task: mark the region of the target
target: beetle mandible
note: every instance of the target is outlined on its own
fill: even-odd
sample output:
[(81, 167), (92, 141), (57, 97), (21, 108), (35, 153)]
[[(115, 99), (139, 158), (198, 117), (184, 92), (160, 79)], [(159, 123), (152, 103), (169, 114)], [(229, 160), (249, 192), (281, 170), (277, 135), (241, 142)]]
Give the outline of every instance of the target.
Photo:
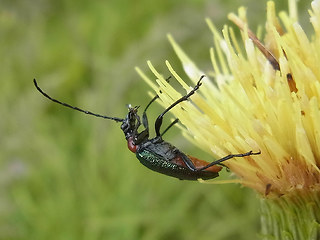
[(189, 99), (199, 88), (202, 83), (201, 82), (204, 76), (201, 76), (201, 78), (190, 92), (177, 100), (164, 110), (157, 118), (155, 122), (155, 128), (156, 136), (153, 138), (149, 138), (149, 126), (146, 112), (149, 107), (158, 97), (158, 94), (151, 100), (144, 110), (142, 116), (142, 123), (145, 129), (140, 132), (137, 130), (141, 125), (141, 120), (138, 114), (138, 107), (128, 107), (128, 113), (125, 118), (111, 117), (98, 114), (87, 111), (52, 98), (39, 87), (35, 79), (34, 80), (34, 85), (41, 94), (50, 100), (54, 102), (89, 115), (106, 119), (112, 120), (116, 122), (121, 122), (121, 128), (126, 138), (129, 150), (136, 154), (136, 156), (143, 165), (152, 170), (182, 180), (194, 180), (201, 179), (205, 180), (215, 178), (219, 176), (219, 172), (222, 168), (222, 162), (235, 157), (243, 157), (262, 153), (250, 151), (242, 154), (231, 154), (210, 163), (185, 154), (173, 145), (163, 140), (162, 136), (175, 124), (178, 122), (178, 119), (174, 120), (161, 134), (160, 129), (164, 115), (180, 103)]

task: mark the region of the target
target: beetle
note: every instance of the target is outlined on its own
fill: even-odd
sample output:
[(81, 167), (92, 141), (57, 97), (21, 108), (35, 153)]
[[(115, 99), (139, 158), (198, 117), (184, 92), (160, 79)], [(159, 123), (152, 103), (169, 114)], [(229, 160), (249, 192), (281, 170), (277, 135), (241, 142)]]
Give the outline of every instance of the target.
[[(180, 103), (189, 99), (199, 88), (202, 83), (201, 82), (204, 76), (201, 76), (201, 78), (190, 92), (177, 100), (164, 110), (157, 118), (155, 122), (155, 128), (156, 136), (153, 138), (149, 138), (149, 126), (146, 112), (150, 105), (160, 96), (156, 95), (145, 108), (142, 115), (142, 121), (138, 113), (138, 106), (132, 107), (128, 105), (128, 113), (125, 118), (111, 117), (98, 114), (87, 111), (52, 98), (39, 87), (35, 79), (34, 80), (34, 84), (37, 90), (45, 97), (54, 102), (86, 114), (122, 123), (121, 128), (125, 136), (129, 150), (134, 153), (138, 159), (143, 165), (152, 170), (182, 180), (194, 180), (201, 179), (205, 180), (215, 178), (219, 176), (219, 171), (223, 168), (219, 165), (225, 166), (221, 163), (235, 157), (242, 157), (260, 154), (260, 152), (255, 152), (251, 151), (241, 154), (231, 154), (210, 163), (187, 155), (171, 144), (163, 140), (162, 136), (175, 124), (180, 120), (176, 119), (161, 133), (160, 131), (164, 115)], [(144, 128), (140, 133), (138, 130), (141, 125), (141, 121)]]

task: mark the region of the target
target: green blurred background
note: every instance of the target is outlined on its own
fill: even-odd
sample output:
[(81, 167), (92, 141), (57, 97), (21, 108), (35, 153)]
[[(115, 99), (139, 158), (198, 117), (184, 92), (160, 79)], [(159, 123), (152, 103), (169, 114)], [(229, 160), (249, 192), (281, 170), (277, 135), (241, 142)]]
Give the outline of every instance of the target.
[[(147, 86), (134, 71), (135, 66), (142, 68), (150, 77), (154, 78), (145, 64), (149, 58), (166, 77), (170, 75), (163, 62), (168, 58), (182, 76), (180, 65), (165, 37), (169, 31), (204, 71), (210, 70), (209, 49), (212, 44), (212, 36), (204, 21), (204, 17), (210, 17), (220, 29), (227, 20), (227, 12), (236, 11), (240, 5), (248, 6), (252, 29), (256, 30), (258, 23), (263, 24), (265, 17), (265, 1), (245, 0), (238, 1), (180, 0), (176, 1), (124, 0), (99, 1), (81, 0), (76, 1), (58, 0), (0, 0), (0, 80), (1, 117), (0, 124), (1, 144), (0, 167), (0, 239), (63, 239), (67, 240), (84, 239), (256, 239), (259, 228), (258, 198), (251, 190), (235, 185), (211, 185), (182, 181), (152, 172), (141, 165), (128, 149), (119, 124), (88, 116), (49, 102), (36, 91), (32, 83), (32, 78), (37, 78), (40, 86), (53, 96), (63, 101), (98, 113), (124, 117), (127, 111), (126, 103), (145, 106), (150, 99)], [(210, 160), (209, 156), (193, 146), (184, 139), (176, 128), (164, 137), (186, 152)], [(162, 111), (161, 107), (156, 104), (149, 111), (150, 123)], [(286, 9), (287, 1), (277, 1), (277, 9)], [(231, 175), (223, 170), (222, 179)]]

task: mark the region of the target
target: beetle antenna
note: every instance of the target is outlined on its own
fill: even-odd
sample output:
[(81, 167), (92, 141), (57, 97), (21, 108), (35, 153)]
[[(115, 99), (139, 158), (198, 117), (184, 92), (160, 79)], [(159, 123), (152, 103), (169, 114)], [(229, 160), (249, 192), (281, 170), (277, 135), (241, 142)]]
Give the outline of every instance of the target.
[(72, 106), (68, 104), (55, 99), (51, 97), (41, 89), (38, 85), (36, 81), (36, 79), (33, 80), (35, 86), (40, 93), (44, 96), (50, 100), (54, 102), (70, 108), (81, 112), (86, 114), (101, 118), (113, 120), (117, 122), (123, 122), (124, 119), (119, 118), (115, 117), (110, 117), (94, 113), (90, 112), (91, 111), (84, 110), (74, 106)]
[(201, 82), (205, 75), (202, 75), (194, 88), (186, 95), (177, 100), (164, 110), (157, 118), (155, 124), (155, 129), (157, 137), (161, 136), (160, 132), (160, 128), (162, 124), (163, 117), (167, 112), (180, 103), (184, 101), (188, 100), (188, 98), (194, 94), (199, 88), (201, 86), (202, 82)]

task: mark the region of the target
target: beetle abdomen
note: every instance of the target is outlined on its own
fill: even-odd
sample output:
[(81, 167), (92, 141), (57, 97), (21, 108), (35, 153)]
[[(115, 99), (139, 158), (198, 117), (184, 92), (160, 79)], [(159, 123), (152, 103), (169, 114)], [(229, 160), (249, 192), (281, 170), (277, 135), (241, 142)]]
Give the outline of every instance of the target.
[(182, 180), (196, 180), (200, 178), (205, 180), (207, 179), (211, 179), (216, 177), (220, 175), (216, 172), (202, 171), (194, 171), (186, 167), (178, 165), (173, 162), (171, 162), (162, 157), (158, 155), (154, 152), (145, 148), (143, 149), (136, 151), (136, 155), (139, 160), (143, 165), (152, 170), (166, 175), (181, 179)]

